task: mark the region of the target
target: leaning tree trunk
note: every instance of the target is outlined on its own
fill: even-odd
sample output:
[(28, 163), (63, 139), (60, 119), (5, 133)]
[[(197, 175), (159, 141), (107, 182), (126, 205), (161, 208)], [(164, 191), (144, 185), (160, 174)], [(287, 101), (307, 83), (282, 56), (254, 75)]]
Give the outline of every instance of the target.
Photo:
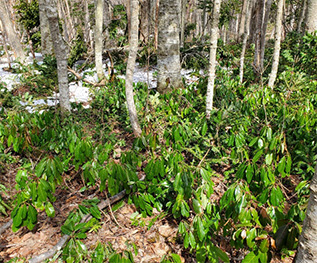
[(308, 0), (307, 5), (307, 13), (306, 26), (306, 30), (310, 33), (312, 33), (317, 30), (317, 0)]
[(141, 135), (141, 130), (138, 121), (136, 109), (134, 101), (133, 88), (133, 76), (138, 47), (138, 27), (139, 19), (138, 21), (139, 7), (139, 0), (131, 0), (130, 4), (131, 4), (131, 12), (130, 20), (131, 18), (130, 27), (130, 47), (128, 60), (127, 64), (126, 75), (126, 93), (127, 107), (129, 112), (130, 120), (134, 135), (138, 137)]
[(52, 41), (50, 32), (48, 19), (45, 10), (45, 0), (39, 0), (39, 10), (40, 24), (41, 38), (41, 42), (42, 54), (43, 56), (47, 55), (51, 55), (53, 52), (53, 43)]
[(54, 2), (50, 0), (45, 0), (45, 4), (47, 17), (49, 22), (50, 31), (53, 42), (54, 51), (56, 59), (57, 65), (58, 80), (59, 90), (59, 95), (60, 93), (59, 99), (62, 112), (70, 111), (71, 107), (70, 104), (69, 89), (68, 84), (67, 61), (67, 49), (66, 45), (63, 40), (59, 30), (59, 21), (56, 6), (54, 6)]
[(14, 55), (17, 60), (18, 58), (23, 62), (26, 58), (23, 48), (18, 37), (16, 33), (12, 22), (8, 11), (6, 7), (6, 4), (4, 0), (0, 0), (0, 19), (2, 22), (2, 24), (8, 40), (14, 52)]
[(311, 182), (310, 187), (311, 192), (307, 208), (306, 217), (304, 221), (301, 235), (299, 239), (299, 243), (298, 250), (296, 258), (295, 263), (315, 263), (317, 254), (317, 163), (315, 169), (315, 174)]
[(179, 20), (179, 0), (169, 1), (171, 0), (160, 0), (159, 7), (159, 17), (158, 48), (157, 52), (158, 62), (157, 90), (161, 93), (169, 92), (174, 88), (178, 88), (182, 86), (181, 74), (180, 57)]
[(95, 40), (95, 60), (97, 75), (100, 82), (103, 79), (105, 75), (104, 74), (102, 60), (103, 39), (102, 35), (103, 17), (104, 4), (104, 0), (96, 0), (95, 15), (95, 32), (94, 36)]
[(219, 18), (220, 12), (221, 0), (215, 0), (214, 2), (214, 6), (212, 16), (211, 29), (210, 50), (209, 72), (209, 76), (207, 88), (206, 109), (206, 116), (209, 120), (211, 111), (213, 108), (214, 85), (215, 78), (216, 64), (216, 53), (217, 49), (218, 31)]
[(239, 79), (240, 83), (244, 82), (243, 81), (244, 67), (245, 51), (246, 52), (247, 41), (249, 36), (251, 15), (252, 9), (253, 0), (245, 0), (247, 3), (245, 18), (245, 24), (243, 36), (242, 50), (241, 51), (240, 60)]
[(277, 11), (275, 27), (275, 40), (273, 58), (272, 67), (269, 79), (268, 86), (273, 89), (274, 83), (276, 79), (278, 68), (280, 52), (281, 44), (281, 36), (282, 24), (283, 12), (284, 0), (278, 0), (277, 7)]

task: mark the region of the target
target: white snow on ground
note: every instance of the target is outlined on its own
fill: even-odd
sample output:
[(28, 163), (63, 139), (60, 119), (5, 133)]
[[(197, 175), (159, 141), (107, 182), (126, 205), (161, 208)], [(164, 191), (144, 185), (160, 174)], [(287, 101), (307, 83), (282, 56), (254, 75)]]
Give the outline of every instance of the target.
[[(69, 83), (70, 101), (78, 103), (83, 103), (87, 104), (83, 107), (89, 107), (89, 104), (86, 103), (90, 101), (91, 95), (89, 90), (82, 81), (77, 81)], [(135, 83), (139, 82), (143, 82), (148, 84), (149, 88), (156, 88), (157, 84), (155, 75), (156, 69), (147, 70), (136, 65), (133, 80)], [(20, 74), (14, 74), (10, 72), (4, 71), (3, 68), (8, 67), (8, 63), (5, 63), (5, 61), (0, 59), (0, 83), (3, 82), (5, 83), (8, 90), (12, 90), (19, 82), (19, 78)], [(31, 101), (33, 103), (27, 102), (20, 102), (29, 112), (33, 112), (44, 106), (55, 106), (58, 101), (59, 94), (55, 94), (46, 100), (40, 99)], [(97, 75), (95, 69), (90, 69), (82, 72), (80, 75), (86, 79), (94, 83), (98, 82), (97, 81)], [(188, 70), (182, 69), (181, 73), (185, 80), (189, 84), (198, 81), (198, 77), (192, 75), (192, 70)], [(40, 53), (36, 53), (36, 59), (41, 63), (41, 58), (42, 58)], [(105, 74), (107, 77), (108, 73), (106, 62), (104, 65)], [(31, 63), (32, 59), (31, 55), (29, 55), (28, 62)], [(126, 77), (123, 75), (117, 76), (124, 79)], [(200, 74), (204, 74), (201, 71)]]

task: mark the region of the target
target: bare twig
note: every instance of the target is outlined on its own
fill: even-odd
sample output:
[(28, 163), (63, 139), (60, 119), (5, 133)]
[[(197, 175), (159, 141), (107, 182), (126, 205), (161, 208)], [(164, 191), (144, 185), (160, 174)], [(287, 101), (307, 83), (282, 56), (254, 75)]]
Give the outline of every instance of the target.
[(83, 79), (83, 77), (79, 75), (79, 74), (69, 67), (68, 66), (68, 71), (72, 73), (77, 79), (87, 83), (95, 87), (99, 87), (104, 86), (108, 83), (107, 82), (104, 78), (101, 82), (97, 83), (92, 82), (86, 79)]

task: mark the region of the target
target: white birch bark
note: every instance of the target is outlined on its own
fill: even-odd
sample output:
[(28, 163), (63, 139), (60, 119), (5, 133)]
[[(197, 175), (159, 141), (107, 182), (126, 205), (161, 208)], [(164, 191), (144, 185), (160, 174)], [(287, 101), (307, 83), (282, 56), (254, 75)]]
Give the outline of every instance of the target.
[(168, 0), (160, 0), (159, 7), (159, 21), (158, 44), (158, 48), (157, 52), (158, 62), (157, 61), (158, 68), (157, 85), (157, 89), (160, 93), (164, 93), (169, 91), (173, 88), (178, 88), (182, 86), (181, 74), (180, 57), (179, 20), (179, 0), (172, 1)]
[(306, 30), (310, 33), (312, 33), (317, 30), (317, 0), (308, 0), (307, 5), (307, 9)]
[(15, 30), (8, 11), (6, 4), (4, 0), (0, 0), (0, 19), (2, 23), (5, 32), (10, 45), (11, 45), (12, 49), (13, 50), (15, 59), (19, 59), (22, 63), (26, 58), (22, 45)]
[(294, 263), (316, 263), (317, 249), (317, 163), (315, 169), (315, 174), (311, 182), (310, 187), (311, 192), (307, 208), (306, 217), (304, 221), (301, 235), (299, 239), (299, 243), (297, 255)]
[(71, 111), (69, 92), (68, 82), (67, 63), (68, 51), (66, 45), (63, 40), (59, 30), (59, 21), (56, 7), (51, 0), (45, 0), (45, 4), (47, 17), (49, 22), (50, 31), (53, 42), (54, 51), (56, 59), (57, 65), (59, 92), (60, 95), (59, 98), (61, 110), (62, 112)]
[(40, 24), (41, 38), (41, 42), (42, 54), (43, 56), (52, 54), (53, 52), (53, 45), (50, 32), (48, 19), (45, 10), (45, 1), (43, 0), (39, 0), (39, 10)]
[(130, 27), (130, 47), (128, 60), (127, 64), (126, 75), (126, 94), (127, 106), (130, 118), (130, 122), (133, 130), (134, 135), (138, 137), (140, 136), (142, 132), (139, 125), (138, 120), (136, 109), (134, 101), (133, 86), (133, 77), (138, 47), (138, 35), (139, 21), (138, 17), (139, 11), (139, 0), (130, 0), (131, 8), (131, 12), (130, 20), (131, 18)]
[(211, 29), (210, 50), (209, 71), (209, 75), (207, 87), (206, 109), (206, 116), (209, 120), (211, 111), (213, 108), (214, 86), (215, 77), (216, 65), (216, 54), (217, 48), (218, 32), (219, 16), (220, 14), (221, 0), (215, 0), (214, 2), (214, 6), (212, 16)]
[(94, 34), (95, 42), (95, 60), (97, 75), (100, 82), (105, 76), (104, 74), (102, 61), (103, 41), (102, 32), (103, 20), (104, 0), (96, 0), (95, 3), (96, 3), (95, 10), (95, 30)]
[(275, 40), (273, 58), (272, 67), (271, 72), (269, 78), (268, 86), (273, 89), (274, 84), (276, 79), (278, 69), (280, 52), (281, 44), (281, 36), (282, 24), (283, 12), (284, 0), (278, 0), (277, 7), (277, 11), (275, 27)]
[(240, 84), (241, 83), (243, 82), (244, 66), (245, 53), (246, 51), (247, 42), (250, 32), (250, 25), (251, 15), (253, 0), (245, 0), (247, 5), (246, 8), (245, 21), (244, 19), (245, 23), (244, 29), (245, 31), (243, 34), (243, 40), (241, 53), (240, 58), (239, 79)]

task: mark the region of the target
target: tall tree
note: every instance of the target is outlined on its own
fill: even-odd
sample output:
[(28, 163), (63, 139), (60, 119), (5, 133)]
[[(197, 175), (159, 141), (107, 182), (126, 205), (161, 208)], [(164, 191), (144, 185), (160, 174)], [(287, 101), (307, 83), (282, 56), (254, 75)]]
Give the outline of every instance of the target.
[(168, 0), (160, 0), (159, 7), (158, 49), (157, 52), (158, 63), (157, 61), (158, 68), (157, 85), (157, 89), (160, 93), (164, 93), (170, 91), (172, 87), (177, 88), (182, 86), (181, 74), (180, 57), (180, 50), (179, 27), (179, 20), (180, 0), (176, 0), (172, 1)]
[(206, 109), (206, 116), (209, 120), (210, 116), (210, 113), (213, 107), (214, 85), (215, 78), (216, 64), (216, 53), (217, 49), (218, 33), (219, 29), (218, 31), (219, 18), (220, 14), (221, 0), (215, 0), (213, 9), (212, 14), (211, 30), (210, 47), (209, 73), (209, 77), (207, 87)]
[(248, 2), (250, 1), (246, 0), (243, 0), (241, 13), (240, 18), (240, 24), (238, 34), (238, 39), (239, 41), (241, 37), (243, 40), (243, 35), (244, 35), (246, 31), (245, 29), (246, 23), (245, 24), (246, 20), (247, 12), (250, 10), (247, 10)]
[(24, 61), (26, 57), (21, 43), (15, 30), (11, 19), (6, 5), (6, 1), (2, 0), (0, 0), (0, 19), (2, 23), (5, 32), (8, 40), (13, 50), (15, 58), (17, 59), (19, 58), (22, 62)]
[(306, 30), (311, 33), (317, 30), (317, 0), (308, 0), (307, 5), (307, 11), (306, 26)]
[(49, 55), (53, 53), (53, 43), (51, 37), (47, 15), (45, 11), (45, 0), (39, 0), (39, 11), (40, 23), (41, 39), (42, 55)]
[(307, 8), (307, 0), (303, 0), (302, 2), (301, 11), (299, 19), (297, 26), (297, 31), (298, 33), (302, 32), (302, 26), (305, 16)]
[(271, 72), (269, 78), (268, 86), (272, 88), (273, 88), (276, 78), (278, 69), (279, 60), (281, 44), (281, 37), (283, 12), (284, 0), (278, 0), (277, 7), (277, 12), (275, 26), (275, 42), (274, 46), (273, 59)]
[(310, 185), (310, 189), (311, 191), (309, 200), (307, 208), (306, 217), (304, 221), (301, 235), (299, 239), (299, 243), (298, 250), (296, 258), (295, 263), (316, 263), (317, 247), (317, 163), (315, 169), (315, 173)]
[(245, 23), (244, 30), (245, 30), (242, 37), (242, 48), (240, 58), (240, 59), (239, 80), (241, 84), (243, 82), (244, 66), (244, 62), (246, 49), (248, 37), (249, 37), (251, 14), (253, 2), (253, 0), (245, 0), (247, 5), (246, 8), (245, 21), (244, 19)]
[(130, 2), (131, 8), (130, 17), (130, 42), (129, 40), (130, 46), (129, 55), (127, 64), (126, 75), (126, 93), (127, 107), (129, 112), (130, 120), (134, 135), (138, 137), (141, 135), (141, 130), (138, 121), (137, 113), (134, 101), (133, 88), (133, 76), (134, 72), (137, 53), (138, 47), (138, 38), (139, 20), (138, 16), (139, 12), (139, 0), (131, 0)]
[(57, 65), (58, 80), (59, 90), (59, 95), (60, 93), (59, 99), (62, 112), (70, 111), (71, 107), (70, 104), (69, 89), (68, 84), (67, 61), (67, 55), (68, 51), (66, 45), (63, 40), (59, 28), (59, 21), (56, 7), (53, 1), (49, 0), (45, 0), (46, 14), (49, 22), (49, 26), (55, 54)]
[(103, 16), (104, 4), (104, 0), (96, 0), (95, 3), (96, 3), (95, 10), (95, 32), (94, 36), (95, 44), (95, 61), (97, 74), (99, 81), (103, 79), (105, 75), (104, 74), (102, 61), (103, 43), (102, 29), (103, 25)]

